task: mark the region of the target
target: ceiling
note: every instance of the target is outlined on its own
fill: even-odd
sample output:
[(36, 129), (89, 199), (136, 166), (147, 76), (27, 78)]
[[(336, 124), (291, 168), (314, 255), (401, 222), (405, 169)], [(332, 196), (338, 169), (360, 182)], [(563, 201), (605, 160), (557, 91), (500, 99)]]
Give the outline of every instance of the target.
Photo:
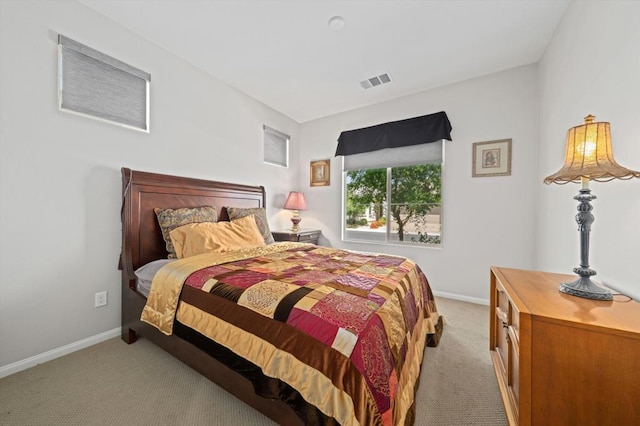
[[(281, 1), (147, 0), (78, 0), (222, 81), (301, 123), (318, 118), (507, 69), (539, 62), (570, 0), (429, 0), (361, 1), (285, 0)], [(360, 81), (388, 72), (392, 82), (365, 90), (360, 86)], [(340, 31), (332, 30), (328, 23), (333, 16), (341, 16), (346, 23)]]

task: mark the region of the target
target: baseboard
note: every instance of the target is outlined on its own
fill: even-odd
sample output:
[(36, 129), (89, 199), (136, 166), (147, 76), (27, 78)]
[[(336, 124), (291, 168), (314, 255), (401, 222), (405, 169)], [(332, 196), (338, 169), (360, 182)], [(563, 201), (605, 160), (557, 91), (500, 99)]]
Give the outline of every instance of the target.
[(484, 299), (466, 296), (453, 293), (442, 292), (438, 291), (432, 291), (435, 296), (446, 298), (463, 301), (476, 304), (484, 305), (489, 306), (489, 299)]
[(13, 363), (0, 367), (0, 378), (2, 378), (52, 360), (110, 339), (120, 336), (121, 332), (121, 328), (120, 327), (80, 340), (72, 343)]

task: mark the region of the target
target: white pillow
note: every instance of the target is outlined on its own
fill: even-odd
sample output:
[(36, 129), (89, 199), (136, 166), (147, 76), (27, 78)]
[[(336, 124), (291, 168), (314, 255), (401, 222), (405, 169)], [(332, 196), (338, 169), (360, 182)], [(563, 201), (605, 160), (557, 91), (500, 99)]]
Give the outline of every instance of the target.
[(153, 279), (158, 270), (167, 264), (178, 259), (160, 259), (148, 263), (144, 265), (137, 269), (134, 273), (137, 279), (138, 288), (143, 294), (148, 295), (151, 285)]

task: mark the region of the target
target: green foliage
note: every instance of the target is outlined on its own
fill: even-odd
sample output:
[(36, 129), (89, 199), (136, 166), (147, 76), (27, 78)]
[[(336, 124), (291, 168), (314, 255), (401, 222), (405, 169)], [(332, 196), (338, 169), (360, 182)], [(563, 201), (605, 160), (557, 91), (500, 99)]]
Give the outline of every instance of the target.
[(398, 233), (400, 242), (404, 240), (404, 227), (412, 218), (428, 214), (434, 204), (439, 204), (441, 199), (441, 164), (429, 164), (425, 165), (406, 167), (392, 168), (391, 191), (391, 214), (398, 225)]
[(364, 206), (375, 205), (375, 218), (378, 219), (382, 214), (382, 207), (385, 203), (386, 197), (386, 169), (371, 169), (367, 170), (357, 170), (347, 172), (347, 200), (351, 200), (358, 205)]
[[(396, 167), (391, 169), (390, 198), (389, 213), (397, 224), (399, 240), (404, 241), (404, 228), (409, 221), (426, 216), (435, 205), (439, 205), (441, 201), (441, 164), (427, 164), (418, 166)], [(386, 225), (386, 220), (383, 216), (383, 208), (387, 201), (387, 169), (353, 170), (347, 173), (347, 199), (360, 206), (375, 205), (375, 221)]]
[(355, 203), (353, 199), (347, 198), (346, 212), (347, 220), (347, 225), (352, 226), (356, 226), (357, 222), (357, 217), (363, 215), (365, 212), (365, 207), (361, 204)]
[(441, 240), (439, 236), (430, 236), (426, 233), (425, 233), (418, 231), (418, 238), (413, 237), (410, 239), (414, 242), (417, 242), (431, 244), (440, 244)]

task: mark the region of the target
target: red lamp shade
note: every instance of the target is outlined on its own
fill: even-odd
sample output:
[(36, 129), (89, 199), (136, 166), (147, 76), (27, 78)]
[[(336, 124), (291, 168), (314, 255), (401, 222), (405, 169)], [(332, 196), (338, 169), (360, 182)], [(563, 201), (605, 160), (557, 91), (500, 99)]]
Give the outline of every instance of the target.
[(293, 210), (306, 210), (307, 208), (305, 199), (304, 194), (300, 192), (291, 191), (284, 205), (284, 209)]

